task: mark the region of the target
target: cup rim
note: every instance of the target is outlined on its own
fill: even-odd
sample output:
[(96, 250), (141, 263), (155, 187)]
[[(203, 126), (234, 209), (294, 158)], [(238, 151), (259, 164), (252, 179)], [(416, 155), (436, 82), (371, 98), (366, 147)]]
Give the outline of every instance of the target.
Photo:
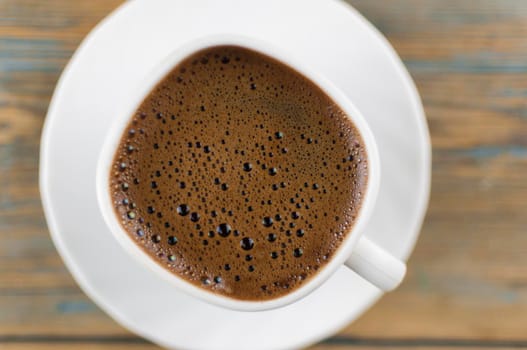
[[(96, 170), (96, 186), (99, 208), (106, 224), (114, 237), (128, 253), (141, 263), (185, 293), (212, 304), (237, 311), (264, 311), (278, 308), (288, 305), (305, 297), (325, 282), (349, 258), (356, 242), (360, 239), (365, 225), (371, 216), (376, 200), (380, 184), (380, 164), (377, 146), (373, 135), (363, 115), (343, 92), (327, 79), (308, 68), (293, 56), (285, 51), (259, 39), (245, 36), (229, 34), (207, 36), (192, 40), (176, 49), (147, 74), (139, 88), (135, 90), (125, 104), (117, 109), (116, 118), (108, 132), (103, 144)], [(355, 223), (329, 262), (306, 283), (292, 292), (280, 297), (263, 301), (239, 300), (208, 291), (192, 284), (168, 270), (142, 250), (129, 236), (120, 223), (114, 211), (109, 188), (110, 173), (116, 151), (125, 128), (133, 115), (149, 93), (182, 61), (198, 51), (208, 48), (223, 45), (236, 46), (248, 49), (270, 57), (287, 66), (311, 81), (316, 85), (341, 108), (352, 121), (362, 138), (365, 146), (368, 163), (368, 181), (362, 204)]]

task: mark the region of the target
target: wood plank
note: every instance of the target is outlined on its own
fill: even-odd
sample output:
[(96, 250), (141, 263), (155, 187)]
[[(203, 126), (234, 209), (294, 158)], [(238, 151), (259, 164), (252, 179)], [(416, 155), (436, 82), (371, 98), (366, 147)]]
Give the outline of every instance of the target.
[[(0, 250), (0, 335), (41, 334), (68, 334), (74, 329), (76, 334), (123, 335), (129, 334), (102, 312), (80, 291), (63, 265), (49, 237), (40, 202), (38, 187), (38, 167), (39, 143), (42, 125), (53, 89), (62, 69), (82, 39), (97, 22), (123, 1), (109, 0), (72, 1), (52, 0), (45, 1), (33, 0), (12, 1), (0, 1), (0, 235), (3, 241)], [(23, 344), (24, 349), (30, 345)]]
[(527, 7), (524, 2), (513, 0), (480, 0), (476, 2), (468, 0), (417, 0), (389, 1), (348, 0), (383, 32), (410, 66), (411, 70), (430, 71), (438, 73), (453, 72), (466, 72), (481, 73), (487, 71), (493, 71), (497, 73), (508, 73), (524, 70), (527, 64), (524, 59), (526, 46), (525, 40), (527, 29)]
[[(2, 347), (3, 350), (60, 350), (71, 349), (73, 345), (75, 349), (84, 350), (100, 350), (104, 349), (117, 350), (126, 350), (130, 349), (137, 350), (142, 350), (159, 349), (157, 346), (141, 342), (137, 343), (129, 342), (121, 343), (113, 342), (96, 343), (98, 342), (88, 343), (42, 343), (15, 343), (7, 344)], [(378, 349), (393, 350), (408, 349), (403, 345), (396, 345), (382, 344), (368, 345), (350, 344), (336, 345), (323, 343), (309, 348), (311, 350), (343, 350), (347, 349), (360, 350), (374, 350)], [(498, 347), (464, 346), (460, 347), (456, 346), (423, 346), (415, 344), (411, 346), (412, 349), (419, 350), (476, 350), (484, 348), (489, 348), (495, 350), (506, 350), (519, 349), (515, 346), (496, 346)]]
[(9, 344), (2, 345), (1, 349), (4, 350), (69, 350), (73, 348), (80, 350), (129, 350), (150, 350), (159, 349), (157, 345), (140, 343), (138, 344), (129, 344), (99, 343), (93, 343), (67, 344), (45, 343), (31, 343)]
[[(160, 348), (154, 345), (134, 344), (128, 344), (124, 345), (118, 344), (75, 344), (75, 349), (82, 350), (151, 350), (158, 349)], [(71, 344), (25, 344), (8, 344), (2, 346), (2, 350), (68, 350), (72, 349)], [(376, 350), (380, 348), (376, 346), (347, 346), (349, 345), (337, 346), (319, 345), (309, 349), (314, 350), (346, 350), (350, 349), (357, 350)], [(425, 347), (417, 346), (411, 348), (415, 350), (479, 350), (483, 348), (479, 347)], [(400, 350), (405, 348), (388, 346), (386, 347), (382, 347), (383, 350)], [(495, 350), (512, 350), (518, 348), (512, 347), (499, 347), (491, 349)]]
[(51, 288), (26, 290), (26, 294), (22, 291), (3, 291), (0, 295), (0, 349), (2, 342), (2, 337), (25, 336), (83, 336), (94, 335), (108, 337), (128, 335), (128, 331), (119, 326), (98, 308), (82, 293), (73, 285), (69, 288)]

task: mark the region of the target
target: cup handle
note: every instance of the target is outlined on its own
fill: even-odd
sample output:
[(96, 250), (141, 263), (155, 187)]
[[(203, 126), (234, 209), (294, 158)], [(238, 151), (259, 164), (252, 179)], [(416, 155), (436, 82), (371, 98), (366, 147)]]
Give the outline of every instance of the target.
[(401, 261), (373, 242), (362, 236), (354, 248), (350, 257), (345, 263), (345, 265), (371, 283), (385, 292), (394, 290), (402, 281), (406, 273), (406, 265)]

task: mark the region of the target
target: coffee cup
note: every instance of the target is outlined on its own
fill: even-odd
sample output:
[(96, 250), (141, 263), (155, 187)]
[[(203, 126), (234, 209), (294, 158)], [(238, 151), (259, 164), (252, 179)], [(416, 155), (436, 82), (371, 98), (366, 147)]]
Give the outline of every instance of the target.
[[(108, 132), (98, 163), (96, 177), (97, 196), (100, 209), (109, 230), (125, 250), (139, 262), (183, 292), (218, 306), (241, 311), (262, 311), (282, 307), (299, 300), (312, 292), (321, 285), (334, 273), (344, 265), (383, 291), (390, 291), (397, 287), (404, 277), (406, 270), (405, 264), (393, 256), (363, 234), (365, 227), (373, 212), (381, 179), (380, 164), (376, 142), (366, 120), (350, 99), (345, 95), (330, 81), (304, 65), (301, 60), (270, 44), (251, 38), (229, 35), (219, 35), (197, 39), (178, 48), (147, 75), (140, 87), (129, 98), (125, 104), (117, 108), (116, 121)], [(368, 169), (368, 180), (359, 213), (350, 232), (347, 233), (340, 247), (325, 265), (308, 281), (300, 287), (282, 296), (268, 300), (239, 300), (202, 289), (172, 273), (156, 262), (134, 242), (123, 228), (119, 219), (115, 214), (113, 201), (110, 194), (110, 174), (114, 159), (121, 137), (131, 118), (143, 100), (168, 73), (183, 60), (194, 53), (207, 48), (222, 45), (229, 45), (245, 48), (273, 58), (301, 74), (315, 84), (341, 108), (351, 120), (361, 136), (366, 150)]]

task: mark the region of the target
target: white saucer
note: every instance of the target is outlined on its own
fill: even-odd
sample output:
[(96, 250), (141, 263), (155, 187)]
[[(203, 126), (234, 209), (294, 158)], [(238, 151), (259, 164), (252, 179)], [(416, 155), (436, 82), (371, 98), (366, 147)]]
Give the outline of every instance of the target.
[(190, 349), (244, 349), (259, 350), (300, 348), (329, 336), (359, 316), (380, 297), (380, 292), (343, 267), (323, 286), (301, 301), (282, 309), (257, 313), (242, 313), (211, 306), (179, 292), (166, 282), (153, 275), (124, 252), (108, 231), (98, 211), (95, 192), (95, 165), (105, 133), (113, 117), (113, 111), (151, 68), (177, 46), (190, 39), (212, 33), (239, 33), (259, 38), (292, 51), (339, 86), (364, 113), (378, 141), (382, 166), (382, 181), (378, 203), (366, 234), (397, 256), (407, 259), (418, 236), (428, 199), (430, 179), (430, 144), (423, 109), (411, 79), (393, 50), (379, 33), (352, 8), (337, 0), (274, 0), (260, 1), (238, 0), (135, 0), (126, 3), (105, 20), (88, 36), (67, 67), (59, 83), (50, 107), (42, 139), (41, 170), (41, 188), (44, 207), (53, 240), (70, 271), (83, 290), (116, 321), (132, 331), (167, 348)]

